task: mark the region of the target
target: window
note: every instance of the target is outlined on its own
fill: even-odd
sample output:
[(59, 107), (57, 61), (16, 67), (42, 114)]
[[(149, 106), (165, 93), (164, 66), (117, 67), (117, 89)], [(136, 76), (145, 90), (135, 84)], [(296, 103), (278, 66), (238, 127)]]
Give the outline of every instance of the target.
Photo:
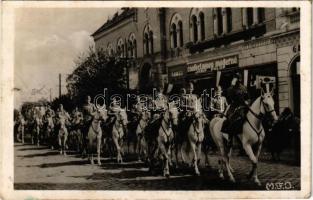
[(110, 42), (107, 46), (107, 52), (109, 57), (113, 56), (114, 53), (112, 44)]
[(243, 8), (242, 10), (243, 22), (243, 26), (247, 28), (248, 27), (262, 23), (266, 22), (265, 21), (265, 9), (263, 8)]
[(217, 34), (220, 35), (222, 34), (223, 30), (223, 19), (222, 12), (222, 8), (218, 8), (216, 9), (217, 19), (217, 23), (218, 25), (217, 30)]
[(183, 28), (182, 21), (179, 21), (178, 24), (178, 28), (179, 34), (178, 32), (179, 36), (179, 46), (182, 47), (183, 45)]
[(136, 37), (134, 33), (131, 33), (129, 37), (128, 44), (128, 53), (129, 51), (128, 55), (133, 58), (136, 58), (137, 56), (137, 50)]
[(148, 33), (145, 33), (144, 36), (144, 40), (145, 50), (145, 54), (147, 54), (148, 56), (149, 52), (149, 38)]
[(172, 32), (171, 30), (172, 36), (172, 48), (176, 48), (177, 46), (177, 33), (176, 24), (173, 23), (172, 26)]
[(170, 24), (170, 47), (173, 48), (182, 47), (183, 45), (183, 27), (182, 20), (181, 16), (177, 13), (175, 13), (172, 18)]
[(200, 26), (201, 36), (200, 40), (204, 40), (205, 38), (205, 29), (204, 16), (203, 12), (200, 12), (199, 15)]
[(124, 50), (125, 52), (124, 46), (124, 42), (122, 38), (120, 38), (117, 43), (117, 55), (120, 57), (124, 57), (125, 55)]
[(258, 23), (263, 23), (265, 20), (265, 9), (263, 8), (258, 8)]
[(205, 40), (205, 17), (202, 8), (194, 8), (191, 10), (190, 19), (190, 37), (191, 41), (196, 42), (200, 41)]
[(153, 32), (151, 31), (149, 31), (149, 36), (150, 48), (149, 52), (152, 54), (154, 53), (154, 49), (153, 46), (154, 48), (153, 41)]
[(226, 8), (227, 22), (227, 32), (231, 32), (232, 28), (232, 12), (231, 8)]
[(154, 51), (153, 46), (154, 46), (153, 41), (153, 32), (150, 26), (151, 25), (146, 25), (144, 29), (144, 42), (143, 40), (144, 47), (144, 54), (146, 55), (153, 54)]
[(247, 25), (250, 26), (253, 24), (253, 8), (247, 8)]
[(194, 14), (192, 17), (192, 23), (193, 37), (193, 42), (197, 42), (198, 40), (198, 29), (197, 22), (197, 18)]

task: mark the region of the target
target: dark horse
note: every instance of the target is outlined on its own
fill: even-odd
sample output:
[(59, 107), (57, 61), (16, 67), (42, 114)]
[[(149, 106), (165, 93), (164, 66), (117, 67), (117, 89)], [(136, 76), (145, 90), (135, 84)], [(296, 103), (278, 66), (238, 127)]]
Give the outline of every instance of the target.
[(271, 152), (272, 158), (273, 160), (278, 161), (280, 160), (280, 155), (285, 149), (289, 148), (289, 149), (293, 148), (295, 158), (294, 160), (297, 164), (300, 160), (300, 120), (296, 117), (294, 115), (290, 109), (291, 108), (285, 108), (279, 117), (278, 121), (273, 126), (273, 127), (268, 129), (267, 138), (267, 149)]

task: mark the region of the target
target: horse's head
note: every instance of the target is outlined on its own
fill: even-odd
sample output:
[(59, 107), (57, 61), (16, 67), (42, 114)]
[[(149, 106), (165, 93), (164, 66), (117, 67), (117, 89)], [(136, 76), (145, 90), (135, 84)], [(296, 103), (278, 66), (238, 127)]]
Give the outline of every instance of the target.
[(121, 109), (118, 113), (118, 120), (125, 128), (127, 125), (128, 121), (127, 114), (125, 109)]
[(275, 105), (273, 98), (273, 89), (269, 92), (264, 92), (263, 88), (262, 90), (261, 88), (261, 102), (263, 106), (261, 106), (261, 110), (260, 112), (264, 114), (270, 114), (273, 120), (275, 121), (279, 120), (278, 119), (274, 106), (274, 103)]
[(99, 120), (101, 120), (106, 121), (108, 117), (107, 112), (107, 110), (97, 109), (97, 110), (94, 115), (94, 119)]
[(173, 124), (174, 125), (176, 125), (174, 126), (178, 125), (178, 115), (179, 113), (178, 108), (177, 108), (175, 103), (168, 103), (167, 106), (168, 116), (170, 121), (171, 120)]

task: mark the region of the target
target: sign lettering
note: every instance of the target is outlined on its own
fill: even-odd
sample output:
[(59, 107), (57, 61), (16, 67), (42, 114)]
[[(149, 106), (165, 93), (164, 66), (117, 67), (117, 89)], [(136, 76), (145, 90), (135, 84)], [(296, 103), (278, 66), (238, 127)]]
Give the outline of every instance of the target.
[(199, 73), (203, 73), (208, 72), (221, 70), (231, 65), (238, 65), (238, 56), (236, 55), (237, 56), (233, 56), (220, 59), (201, 63), (192, 64), (187, 66), (187, 72), (190, 73), (194, 73), (198, 74)]

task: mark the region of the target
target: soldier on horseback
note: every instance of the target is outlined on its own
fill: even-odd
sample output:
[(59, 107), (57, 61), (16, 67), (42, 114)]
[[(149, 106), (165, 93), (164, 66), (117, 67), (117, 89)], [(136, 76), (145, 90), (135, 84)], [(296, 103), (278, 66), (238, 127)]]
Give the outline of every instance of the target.
[(228, 104), (226, 99), (223, 95), (222, 97), (222, 91), (223, 93), (221, 86), (217, 86), (215, 93), (215, 95), (211, 100), (211, 106), (210, 106), (213, 116), (224, 116), (225, 114), (226, 109), (228, 106)]
[(188, 130), (187, 130), (192, 122), (192, 116), (195, 110), (197, 110), (197, 106), (201, 106), (199, 105), (197, 105), (197, 95), (195, 94), (193, 94), (194, 88), (194, 84), (191, 82), (189, 82), (188, 81), (186, 89), (187, 88), (186, 92), (188, 92), (184, 95), (182, 95), (182, 99), (181, 103), (182, 111), (181, 115), (183, 116), (179, 117), (182, 119), (180, 128), (182, 135), (186, 135), (186, 134)]
[(242, 126), (245, 120), (245, 116), (248, 110), (248, 107), (250, 103), (250, 100), (247, 89), (242, 83), (242, 77), (239, 73), (235, 73), (233, 77), (231, 84), (227, 91), (227, 95), (228, 101), (230, 104), (226, 112), (227, 119), (224, 121), (223, 126), (221, 131), (232, 135), (243, 132), (242, 131)]
[(87, 137), (89, 128), (92, 122), (93, 117), (93, 113), (96, 112), (96, 108), (94, 104), (92, 103), (91, 102), (91, 97), (87, 95), (86, 100), (82, 108), (83, 122), (82, 132), (83, 138), (83, 157), (87, 152), (86, 153), (87, 141)]

